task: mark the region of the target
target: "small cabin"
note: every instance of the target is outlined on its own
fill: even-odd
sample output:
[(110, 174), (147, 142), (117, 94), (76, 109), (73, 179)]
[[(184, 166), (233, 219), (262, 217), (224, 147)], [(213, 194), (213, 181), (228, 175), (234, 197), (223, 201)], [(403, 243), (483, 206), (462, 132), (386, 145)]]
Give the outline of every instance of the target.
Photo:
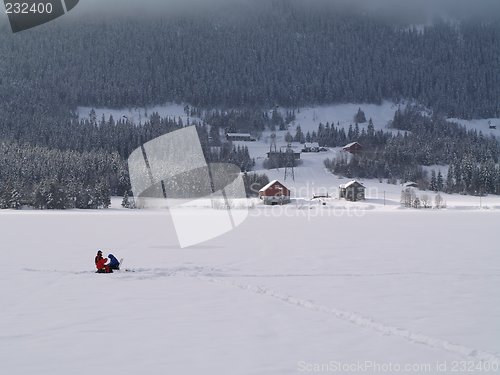
[(418, 188), (418, 183), (411, 181), (407, 181), (409, 182), (406, 182), (402, 185), (404, 189), (409, 188)]
[(251, 134), (247, 133), (227, 133), (226, 135), (226, 139), (229, 141), (255, 141), (255, 138), (252, 137)]
[(311, 143), (307, 143), (307, 142), (303, 145), (302, 152), (308, 153), (309, 152), (320, 152), (320, 148), (319, 143), (315, 142)]
[(354, 201), (365, 200), (365, 195), (366, 189), (364, 185), (355, 180), (348, 183), (339, 186), (339, 198), (343, 198), (350, 201)]
[(290, 166), (293, 164), (295, 167), (297, 161), (301, 159), (301, 145), (292, 143), (285, 146), (280, 146), (279, 149), (277, 147), (275, 150), (271, 149), (270, 151), (266, 153), (268, 160), (272, 168), (278, 168)]
[(263, 200), (264, 204), (271, 205), (286, 204), (290, 203), (290, 199), (291, 193), (289, 189), (277, 180), (273, 180), (259, 191), (259, 199)]
[(352, 142), (343, 147), (343, 150), (350, 153), (354, 154), (360, 152), (362, 149), (362, 145), (357, 142)]

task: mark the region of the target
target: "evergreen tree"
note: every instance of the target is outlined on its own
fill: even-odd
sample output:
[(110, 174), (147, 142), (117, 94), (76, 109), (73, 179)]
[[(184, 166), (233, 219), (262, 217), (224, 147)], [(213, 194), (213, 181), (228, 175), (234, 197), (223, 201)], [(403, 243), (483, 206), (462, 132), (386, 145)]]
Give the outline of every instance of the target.
[(446, 180), (446, 190), (444, 190), (448, 193), (453, 193), (455, 189), (453, 177), (454, 173), (453, 172), (453, 166), (454, 165), (450, 164), (447, 175)]
[(19, 209), (21, 206), (21, 194), (15, 189), (14, 188), (11, 192), (11, 194), (9, 202), (9, 207), (15, 209)]
[(443, 176), (440, 170), (439, 169), (437, 176), (436, 183), (436, 187), (437, 191), (443, 191), (444, 189), (444, 183)]
[(354, 122), (357, 123), (361, 124), (366, 123), (367, 120), (366, 119), (365, 113), (363, 112), (361, 108), (359, 108), (358, 111), (354, 117)]
[(375, 130), (373, 122), (371, 118), (370, 117), (369, 122), (367, 129), (367, 137), (372, 138), (376, 137), (375, 136)]
[(435, 170), (432, 170), (431, 172), (430, 189), (435, 192), (437, 192), (439, 190), (437, 186), (437, 181), (436, 174)]
[(305, 143), (306, 140), (304, 135), (302, 131), (300, 126), (297, 126), (297, 128), (295, 136), (293, 139), (293, 141), (301, 143)]

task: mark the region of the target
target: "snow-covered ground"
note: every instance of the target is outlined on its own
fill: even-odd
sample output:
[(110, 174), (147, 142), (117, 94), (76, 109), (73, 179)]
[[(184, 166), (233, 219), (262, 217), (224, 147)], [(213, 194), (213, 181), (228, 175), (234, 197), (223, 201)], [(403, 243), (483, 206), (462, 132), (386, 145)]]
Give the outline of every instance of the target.
[[(314, 153), (301, 153), (301, 164), (295, 169), (295, 180), (284, 181), (284, 168), (271, 170), (264, 169), (263, 164), (270, 149), (272, 140), (270, 131), (265, 131), (257, 142), (233, 142), (238, 146), (248, 146), (251, 157), (256, 161), (255, 171), (267, 174), (271, 180), (278, 179), (293, 191), (294, 197), (300, 200), (308, 200), (315, 195), (322, 195), (326, 193), (335, 198), (338, 194), (338, 186), (349, 180), (333, 175), (324, 168), (324, 159), (338, 157), (343, 154), (348, 157), (340, 148), (330, 149), (326, 152)], [(290, 126), (288, 130), (291, 134), (295, 134), (297, 126), (301, 126), (303, 133), (317, 131), (319, 123), (334, 123), (343, 127), (347, 130), (359, 108), (364, 111), (367, 119), (372, 118), (375, 128), (389, 131), (388, 126), (393, 117), (399, 105), (385, 100), (381, 105), (357, 103), (351, 104), (342, 104), (302, 108), (296, 112), (296, 119)], [(388, 184), (384, 181), (372, 180), (360, 180), (367, 188), (368, 201), (354, 204), (363, 208), (398, 209), (401, 195), (401, 186)], [(137, 123), (144, 120), (154, 112), (158, 112), (162, 116), (180, 117), (187, 120), (184, 110), (185, 104), (166, 103), (168, 104), (142, 108), (116, 109), (102, 108), (96, 110), (98, 120), (103, 114), (107, 119), (111, 114), (116, 119), (124, 116)], [(500, 209), (500, 197), (492, 196), (482, 197), (458, 196), (442, 194), (448, 208), (469, 209)], [(473, 121), (450, 119), (459, 122), (467, 127), (482, 130), (488, 135), (488, 123), (497, 124), (498, 130), (492, 130), (491, 135), (500, 132), (500, 119), (472, 120)], [(276, 141), (278, 149), (286, 147), (285, 136), (288, 131), (276, 131)], [(337, 200), (329, 200), (328, 205), (334, 207), (350, 207), (351, 203)], [(446, 177), (448, 166), (423, 167), (430, 173), (431, 170), (440, 171)], [(81, 117), (87, 116), (92, 108), (86, 107), (79, 107), (78, 112)], [(430, 192), (419, 192), (418, 195), (428, 195), (432, 200), (436, 194)], [(280, 109), (284, 114), (288, 109)], [(361, 124), (365, 128), (368, 124)], [(299, 143), (296, 147), (301, 148)]]
[(142, 107), (136, 107), (116, 109), (106, 108), (78, 107), (76, 112), (80, 118), (88, 118), (92, 109), (94, 109), (99, 121), (103, 115), (107, 121), (111, 115), (115, 120), (115, 121), (121, 118), (126, 118), (131, 122), (136, 124), (143, 123), (149, 119), (152, 114), (156, 112), (162, 117), (181, 118), (185, 123), (190, 117), (184, 112), (185, 105), (172, 103), (165, 103), (167, 104), (151, 106), (146, 108)]
[[(461, 364), (496, 367), (500, 362), (500, 301), (497, 297), (500, 268), (498, 224), (499, 210), (465, 211), (367, 210), (352, 216), (347, 208), (334, 215), (304, 215), (304, 209), (290, 205), (289, 209), (258, 207), (250, 211), (249, 219), (230, 233), (192, 248), (180, 250), (168, 211), (132, 211), (126, 210), (49, 212), (29, 211), (1, 211), (3, 261), (0, 265), (0, 361), (3, 374), (213, 374), (288, 374), (311, 373), (310, 369), (324, 369), (320, 373), (353, 373), (325, 366), (414, 366), (412, 373), (452, 374)], [(124, 266), (136, 272), (123, 272), (107, 275), (93, 273), (93, 258), (98, 248), (124, 258)], [(371, 367), (357, 373), (377, 373)], [(447, 371), (438, 371), (436, 365), (447, 366)], [(495, 372), (471, 371), (475, 374)], [(196, 209), (185, 214), (196, 215)]]
[[(405, 103), (399, 104), (385, 100), (382, 104), (351, 103), (306, 107), (296, 110), (296, 119), (291, 125), (289, 130), (294, 134), (297, 126), (300, 125), (303, 132), (311, 131), (317, 131), (320, 122), (324, 124), (327, 122), (342, 126), (347, 130), (350, 124), (354, 125), (354, 116), (360, 107), (365, 113), (367, 120), (372, 118), (375, 128), (390, 131), (387, 126), (393, 118), (396, 110), (400, 107), (404, 107)], [(167, 104), (150, 106), (146, 108), (139, 107), (115, 109), (107, 108), (95, 108), (96, 114), (99, 121), (103, 115), (107, 120), (111, 114), (115, 120), (124, 116), (132, 122), (139, 123), (146, 121), (155, 111), (163, 117), (180, 117), (184, 120), (189, 119), (184, 110), (186, 104), (166, 103)], [(454, 118), (450, 118), (449, 121), (457, 122), (465, 126), (470, 129), (475, 129), (484, 133), (500, 136), (500, 118), (466, 120)], [(78, 107), (76, 112), (80, 118), (84, 118), (88, 117), (92, 107)], [(284, 108), (280, 112), (285, 113), (293, 108)], [(496, 129), (489, 129), (490, 124), (496, 126)], [(363, 123), (360, 127), (366, 127), (368, 123)]]
[[(311, 131), (317, 131), (319, 123), (325, 124), (327, 122), (343, 127), (347, 130), (350, 124), (355, 125), (354, 117), (360, 107), (365, 114), (367, 121), (371, 118), (373, 121), (375, 129), (382, 129), (387, 131), (388, 123), (393, 120), (395, 112), (399, 106), (393, 102), (385, 101), (380, 105), (372, 104), (341, 104), (322, 106), (318, 106), (302, 108), (296, 113), (296, 119), (292, 124), (291, 131), (295, 132), (295, 126), (300, 125), (303, 132)], [(360, 125), (361, 128), (367, 126), (368, 122)]]
[[(401, 187), (376, 180), (362, 180), (367, 189), (367, 201), (353, 203), (337, 199), (338, 186), (347, 181), (326, 171), (322, 161), (342, 154), (341, 149), (301, 154), (302, 164), (295, 169), (295, 180), (284, 181), (284, 170), (262, 170), (262, 163), (270, 145), (270, 133), (266, 131), (258, 142), (236, 142), (247, 146), (260, 171), (292, 188), (292, 204), (281, 207), (266, 207), (258, 203), (250, 205), (249, 216), (240, 226), (226, 234), (191, 248), (180, 249), (171, 216), (167, 210), (128, 210), (120, 208), (120, 198), (113, 199), (113, 208), (103, 211), (1, 211), (0, 216), (4, 261), (0, 265), (0, 359), (2, 374), (184, 374), (275, 375), (309, 373), (414, 373), (418, 374), (497, 373), (500, 363), (500, 302), (497, 296), (500, 268), (498, 224), (500, 217), (500, 197), (443, 196), (448, 208), (440, 210), (402, 209), (399, 203)], [(319, 122), (336, 121), (347, 127), (360, 104), (340, 109), (302, 109), (291, 129), (300, 124), (304, 131), (313, 130)], [(97, 249), (125, 258), (124, 267), (134, 272), (121, 271), (112, 275), (94, 274), (93, 258)], [(395, 109), (387, 103), (381, 106), (360, 105), (378, 128), (385, 128)], [(191, 206), (180, 214), (199, 219), (207, 208)], [(167, 110), (162, 115), (180, 115), (179, 108)], [(321, 201), (310, 198), (327, 193), (332, 197)], [(282, 142), (286, 132), (277, 132), (278, 143)]]
[[(334, 175), (325, 168), (324, 159), (350, 156), (339, 148), (330, 149), (326, 152), (312, 153), (302, 153), (300, 163), (294, 170), (295, 180), (289, 177), (285, 180), (285, 168), (273, 169), (263, 169), (263, 163), (266, 158), (266, 154), (269, 150), (271, 141), (269, 132), (265, 132), (259, 142), (235, 142), (236, 145), (247, 146), (250, 154), (256, 161), (256, 173), (264, 173), (272, 180), (276, 179), (284, 183), (292, 192), (292, 197), (297, 199), (304, 204), (315, 196), (328, 194), (332, 199), (325, 201), (328, 207), (350, 207), (354, 206), (366, 209), (390, 210), (401, 209), (400, 205), (402, 185), (388, 184), (386, 180), (368, 179), (358, 179), (367, 189), (366, 194), (367, 200), (363, 202), (352, 203), (337, 199), (338, 197), (339, 186), (351, 180), (343, 177)], [(489, 196), (481, 197), (454, 195), (440, 193), (448, 209), (500, 209), (500, 196)], [(440, 171), (446, 177), (448, 166), (439, 166), (424, 167), (430, 174), (431, 170)], [(434, 192), (417, 190), (417, 195), (421, 197), (427, 195), (433, 202), (436, 195)], [(283, 138), (286, 131), (276, 132), (278, 146), (284, 144)]]
[[(389, 123), (393, 118), (398, 105), (392, 102), (384, 101), (381, 105), (369, 104), (342, 104), (318, 106), (301, 108), (296, 112), (296, 120), (292, 122), (289, 129), (292, 134), (295, 134), (296, 127), (300, 125), (304, 133), (308, 132), (317, 131), (319, 123), (327, 124), (326, 122), (344, 127), (347, 130), (350, 124), (354, 125), (354, 116), (360, 107), (365, 113), (367, 121), (372, 118), (376, 129), (382, 129), (388, 131), (387, 127)], [(163, 105), (157, 105), (144, 108), (139, 107), (115, 109), (107, 108), (94, 108), (98, 121), (104, 116), (107, 120), (111, 115), (115, 120), (125, 117), (130, 121), (136, 123), (140, 123), (146, 121), (153, 113), (157, 112), (162, 117), (166, 117), (181, 118), (185, 121), (189, 118), (184, 111), (186, 104), (167, 103)], [(88, 118), (92, 107), (78, 107), (76, 112), (80, 118)], [(281, 111), (284, 115), (287, 111), (295, 110), (283, 108)], [(360, 124), (361, 128), (367, 126), (368, 123)], [(190, 118), (197, 120), (199, 118)]]

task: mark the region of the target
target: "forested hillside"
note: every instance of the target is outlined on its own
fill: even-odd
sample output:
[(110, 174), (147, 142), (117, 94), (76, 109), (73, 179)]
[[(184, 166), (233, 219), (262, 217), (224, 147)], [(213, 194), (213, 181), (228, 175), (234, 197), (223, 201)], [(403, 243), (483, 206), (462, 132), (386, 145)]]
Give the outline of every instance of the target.
[(28, 101), (52, 112), (57, 108), (73, 108), (78, 105), (105, 106), (147, 105), (169, 101), (180, 101), (202, 106), (267, 106), (276, 105), (297, 106), (307, 104), (342, 102), (379, 102), (383, 99), (411, 98), (454, 117), (482, 117), (500, 115), (500, 24), (494, 23), (466, 22), (449, 24), (438, 21), (423, 31), (392, 24), (371, 16), (339, 12), (334, 6), (310, 7), (307, 2), (270, 0), (251, 7), (222, 7), (203, 14), (177, 14), (150, 18), (81, 18), (53, 23), (31, 31), (15, 34), (2, 30), (0, 40), (2, 82), (0, 90), (3, 105)]
[[(308, 136), (314, 141), (318, 141), (320, 145), (333, 146), (340, 146), (348, 142), (360, 142), (364, 147), (363, 152), (350, 158), (344, 157), (325, 161), (325, 166), (334, 173), (350, 177), (375, 178), (381, 179), (386, 178), (394, 184), (398, 178), (403, 181), (418, 181), (421, 187), (451, 193), (480, 195), (487, 194), (500, 194), (500, 168), (498, 164), (500, 156), (500, 146), (497, 139), (448, 121), (441, 117), (424, 115), (421, 109), (409, 106), (404, 110), (398, 109), (391, 124), (393, 128), (403, 131), (396, 134), (385, 133), (381, 131), (375, 132), (371, 120), (367, 128), (360, 131), (357, 124), (346, 133), (343, 129), (336, 128), (334, 124), (320, 124), (318, 132)], [(445, 183), (438, 184), (432, 181), (436, 176), (429, 176), (422, 166), (437, 166), (449, 165)]]
[[(232, 109), (236, 112), (209, 112), (205, 119), (214, 129), (199, 127), (204, 134), (226, 130), (263, 131), (266, 127), (284, 129), (293, 117), (292, 111), (285, 118), (260, 116), (264, 110), (278, 106), (296, 108), (305, 105), (346, 102), (378, 103), (385, 99), (415, 101), (439, 114), (463, 118), (500, 116), (500, 23), (472, 20), (449, 22), (436, 20), (423, 29), (375, 17), (367, 12), (343, 12), (323, 1), (319, 7), (300, 0), (257, 0), (228, 5), (224, 2), (200, 12), (166, 12), (160, 16), (104, 16), (68, 17), (22, 33), (12, 34), (5, 23), (0, 25), (0, 138), (2, 149), (12, 154), (0, 166), (2, 206), (16, 206), (19, 193), (22, 201), (35, 202), (35, 189), (49, 190), (52, 185), (90, 186), (83, 174), (62, 174), (52, 167), (38, 170), (36, 179), (28, 179), (34, 165), (22, 167), (23, 163), (49, 162), (44, 158), (51, 155), (58, 160), (70, 160), (76, 170), (82, 170), (91, 152), (95, 154), (97, 163), (106, 163), (105, 154), (113, 159), (120, 168), (101, 168), (105, 175), (94, 186), (99, 192), (122, 193), (127, 185), (123, 172), (126, 159), (131, 151), (143, 142), (185, 125), (178, 119), (162, 119), (155, 117), (138, 127), (122, 119), (79, 121), (75, 114), (76, 106), (130, 107), (164, 103), (170, 101), (188, 103), (199, 109)], [(245, 149), (233, 149), (227, 145), (214, 152), (205, 150), (209, 159), (220, 161), (235, 161), (246, 171), (254, 165)], [(69, 206), (87, 206), (78, 203), (71, 189)], [(212, 144), (206, 147), (219, 147), (217, 137), (210, 136)]]

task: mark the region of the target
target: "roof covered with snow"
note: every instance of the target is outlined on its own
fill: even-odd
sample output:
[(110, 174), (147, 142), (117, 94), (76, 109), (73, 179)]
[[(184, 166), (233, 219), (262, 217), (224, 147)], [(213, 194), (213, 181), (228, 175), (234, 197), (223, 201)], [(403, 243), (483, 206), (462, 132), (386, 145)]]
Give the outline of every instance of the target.
[(409, 181), (405, 183), (402, 185), (405, 187), (418, 187), (418, 184), (417, 183), (412, 181)]
[(360, 182), (356, 180), (353, 180), (345, 184), (340, 185), (340, 188), (347, 188), (355, 184), (359, 184), (360, 186), (364, 187), (364, 185), (360, 183)]
[(251, 137), (251, 134), (247, 133), (227, 133), (227, 136), (232, 137)]
[(304, 145), (305, 147), (310, 148), (318, 148), (320, 147), (318, 142), (308, 143), (306, 142)]
[(270, 182), (269, 183), (259, 190), (259, 192), (262, 192), (268, 189), (273, 186), (273, 185), (277, 183), (284, 187), (285, 187), (282, 183), (277, 180), (274, 180)]
[(357, 142), (354, 142), (350, 143), (343, 147), (345, 148), (349, 148), (355, 145), (357, 145), (362, 146)]

